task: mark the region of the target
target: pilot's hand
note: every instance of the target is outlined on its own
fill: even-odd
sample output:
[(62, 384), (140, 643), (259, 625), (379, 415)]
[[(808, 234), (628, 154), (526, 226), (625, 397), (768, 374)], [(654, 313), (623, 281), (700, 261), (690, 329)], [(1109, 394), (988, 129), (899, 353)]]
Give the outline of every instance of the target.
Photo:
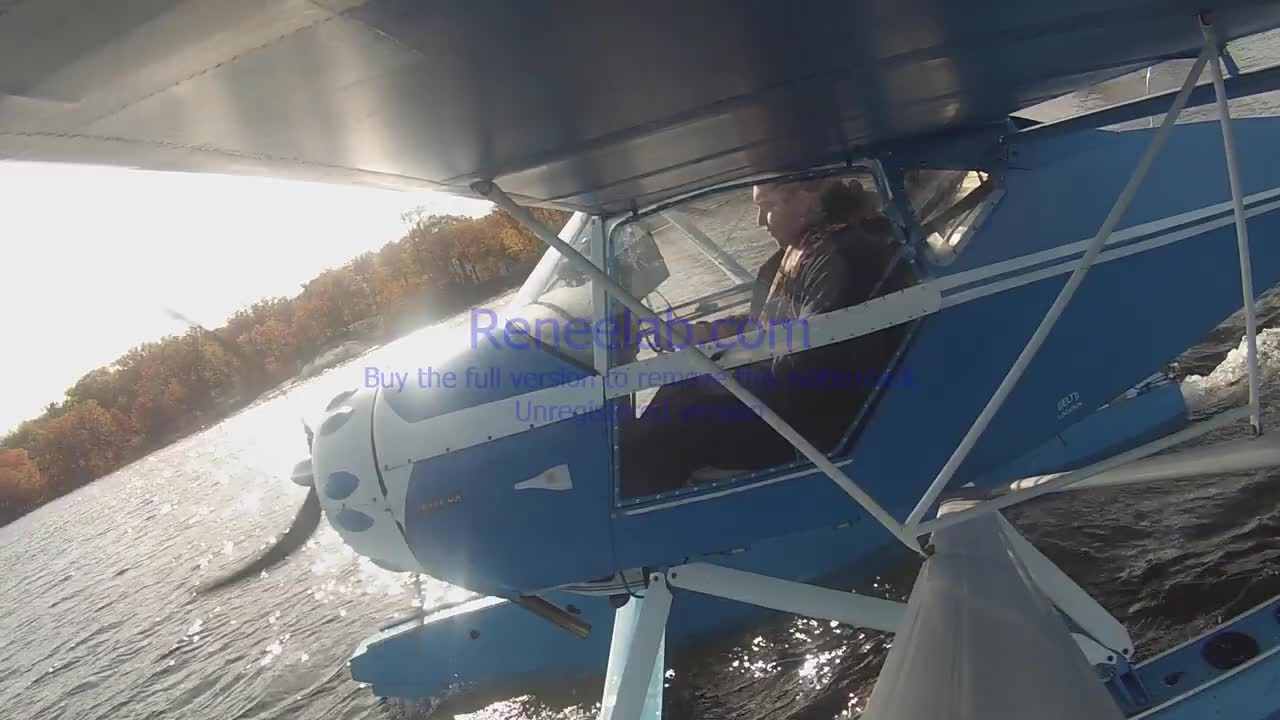
[(702, 320), (686, 325), (682, 323), (670, 325), (670, 332), (658, 332), (654, 334), (654, 338), (659, 348), (664, 351), (671, 352), (707, 342), (711, 339), (711, 324)]
[[(692, 323), (687, 326), (673, 327), (669, 337), (657, 337), (658, 344), (664, 351), (672, 351), (695, 345), (699, 345), (716, 340), (737, 335), (741, 333), (746, 317), (741, 314), (712, 321), (699, 321)], [(688, 328), (688, 339), (680, 337), (684, 327)]]

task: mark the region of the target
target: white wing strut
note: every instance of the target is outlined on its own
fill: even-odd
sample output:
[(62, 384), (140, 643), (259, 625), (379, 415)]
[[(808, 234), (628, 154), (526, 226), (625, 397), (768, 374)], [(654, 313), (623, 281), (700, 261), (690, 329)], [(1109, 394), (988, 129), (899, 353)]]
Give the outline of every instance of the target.
[(1251, 424), (1255, 435), (1260, 435), (1262, 431), (1261, 421), (1259, 371), (1257, 356), (1257, 325), (1247, 225), (1228, 103), (1218, 57), (1219, 45), (1211, 23), (1202, 18), (1201, 27), (1206, 43), (1206, 48), (1212, 48), (1216, 53), (1209, 65), (1223, 138), (1224, 152), (1232, 201), (1241, 276), (1246, 327), (1247, 361), (1249, 384), (1249, 406), (1251, 410)]
[(1130, 178), (1113, 205), (1097, 234), (1090, 241), (1083, 256), (1031, 337), (981, 412), (904, 523), (909, 533), (917, 534), (922, 519), (951, 480), (1016, 386), (1088, 274), (1089, 270), (1127, 211), (1173, 128), (1176, 120), (1185, 106), (1208, 59), (1216, 54), (1216, 50), (1207, 42), (1189, 72), (1180, 90)]

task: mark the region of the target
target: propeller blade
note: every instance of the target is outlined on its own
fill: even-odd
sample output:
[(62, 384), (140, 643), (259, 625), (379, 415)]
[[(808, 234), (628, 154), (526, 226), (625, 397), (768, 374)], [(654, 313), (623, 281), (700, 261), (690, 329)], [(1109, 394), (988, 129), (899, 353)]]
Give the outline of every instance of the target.
[(264, 570), (282, 561), (305, 544), (318, 528), (322, 517), (322, 511), (316, 490), (313, 486), (308, 492), (307, 496), (289, 528), (273, 545), (252, 561), (231, 573), (210, 581), (200, 587), (199, 593), (207, 593), (220, 589), (258, 575)]
[(236, 343), (229, 340), (218, 333), (210, 330), (194, 320), (171, 308), (166, 308), (165, 312), (172, 318), (187, 325), (191, 328), (200, 332), (203, 336), (216, 344), (226, 352), (240, 362), (249, 381), (255, 385), (266, 387), (270, 385), (272, 378), (265, 365), (262, 361), (245, 353)]

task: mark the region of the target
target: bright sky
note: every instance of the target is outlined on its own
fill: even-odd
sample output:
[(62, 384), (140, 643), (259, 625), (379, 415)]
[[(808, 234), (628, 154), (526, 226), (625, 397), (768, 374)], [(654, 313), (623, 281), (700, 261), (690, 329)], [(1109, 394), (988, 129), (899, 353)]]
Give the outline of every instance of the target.
[(112, 362), (133, 345), (187, 329), (164, 312), (170, 307), (210, 327), (221, 325), (229, 315), (263, 297), (298, 294), (301, 284), (319, 273), (404, 235), (401, 212), (424, 205), (433, 212), (478, 215), (488, 211), (488, 203), (428, 193), (410, 193), (265, 179), (153, 172), (53, 164), (0, 163), (0, 384), (0, 435), (38, 413), (87, 371)]

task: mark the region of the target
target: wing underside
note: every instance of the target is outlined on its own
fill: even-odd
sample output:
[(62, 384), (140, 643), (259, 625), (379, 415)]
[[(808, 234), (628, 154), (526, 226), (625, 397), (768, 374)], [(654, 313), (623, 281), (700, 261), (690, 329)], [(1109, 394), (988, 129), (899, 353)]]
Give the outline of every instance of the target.
[[(167, 170), (265, 175), (466, 194), (473, 179), (494, 179), (518, 198), (575, 209), (617, 211), (724, 180), (836, 161), (875, 145), (998, 120), (1013, 111), (1159, 60), (1193, 54), (1201, 42), (1194, 15), (1201, 6), (1181, 0), (1082, 0), (1071, 2), (904, 0), (765, 2), (501, 2), (494, 0), (123, 0), (0, 0), (0, 159), (94, 163)], [(1280, 3), (1222, 0), (1214, 9), (1218, 31), (1227, 40), (1280, 26)]]

